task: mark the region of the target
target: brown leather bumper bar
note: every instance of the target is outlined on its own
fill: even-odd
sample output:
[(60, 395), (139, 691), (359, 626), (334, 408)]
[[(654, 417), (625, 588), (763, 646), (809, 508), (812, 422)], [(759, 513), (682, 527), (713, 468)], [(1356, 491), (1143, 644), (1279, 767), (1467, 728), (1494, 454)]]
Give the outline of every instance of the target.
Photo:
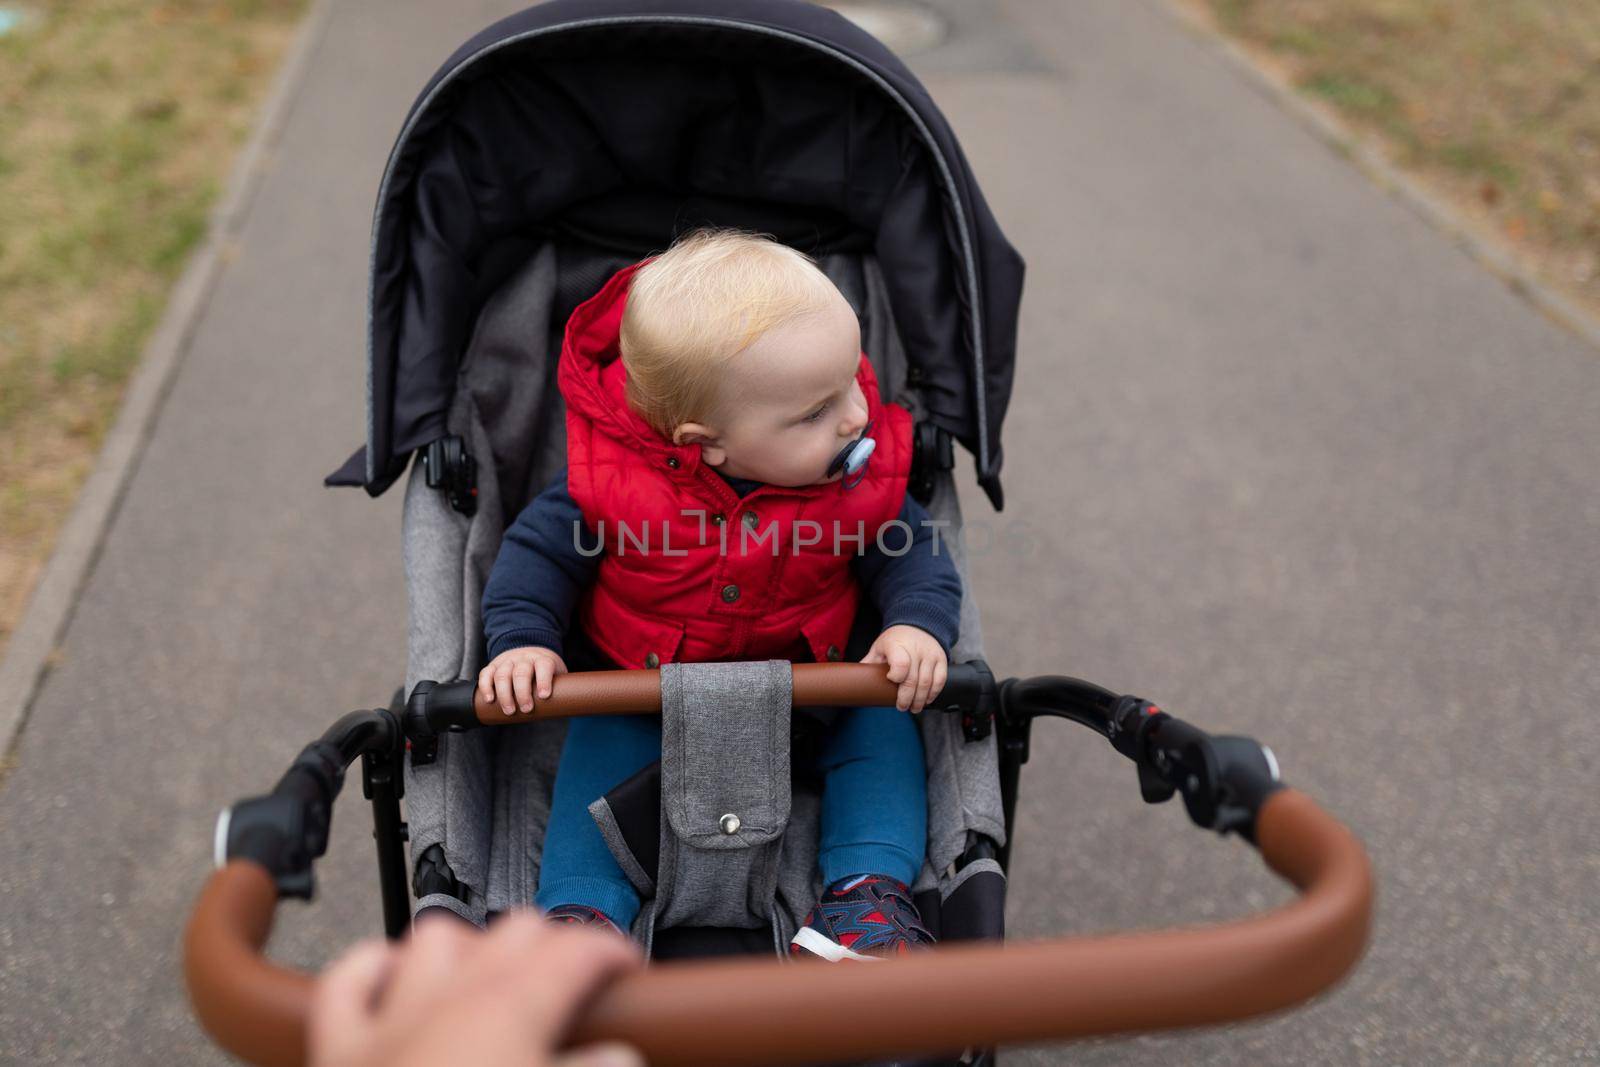
[[(1360, 843), (1304, 794), (1285, 788), (1269, 796), (1257, 816), (1257, 843), (1268, 865), (1303, 894), (1283, 908), (1229, 924), (1172, 931), (979, 947), (950, 945), (922, 955), (867, 967), (753, 961), (666, 963), (618, 982), (596, 1001), (574, 1031), (574, 1043), (616, 1038), (636, 1045), (656, 1067), (816, 1063), (1221, 1023), (1289, 1007), (1332, 985), (1356, 962), (1366, 941), (1373, 896), (1370, 866)], [(251, 862), (235, 860), (211, 876), (190, 923), (185, 948), (187, 981), (200, 1021), (223, 1047), (252, 1063), (302, 1064), (312, 978), (274, 966), (261, 956), (278, 898), (271, 875)], [(823, 1018), (845, 1003), (873, 1002), (875, 1022), (844, 1028), (804, 1027), (798, 1020)], [(803, 701), (797, 669), (796, 704)]]
[[(537, 719), (576, 716), (660, 713), (661, 709), (660, 670), (654, 669), (572, 672), (553, 678), (550, 697), (535, 700), (532, 711), (507, 716), (496, 703), (474, 696), (474, 711), (480, 724), (499, 725)], [(887, 668), (881, 664), (797, 663), (792, 668), (792, 703), (797, 706), (881, 706), (894, 704), (899, 687), (886, 679)]]

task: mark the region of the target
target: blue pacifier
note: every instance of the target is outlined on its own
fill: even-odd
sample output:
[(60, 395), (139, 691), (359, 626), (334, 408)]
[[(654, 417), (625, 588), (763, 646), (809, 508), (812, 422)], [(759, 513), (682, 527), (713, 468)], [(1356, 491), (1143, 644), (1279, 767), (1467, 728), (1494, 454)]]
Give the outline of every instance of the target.
[(876, 446), (875, 440), (867, 435), (873, 427), (870, 420), (858, 437), (845, 445), (829, 464), (826, 474), (830, 478), (842, 469), (844, 475), (842, 482), (844, 489), (853, 489), (864, 477), (864, 469)]

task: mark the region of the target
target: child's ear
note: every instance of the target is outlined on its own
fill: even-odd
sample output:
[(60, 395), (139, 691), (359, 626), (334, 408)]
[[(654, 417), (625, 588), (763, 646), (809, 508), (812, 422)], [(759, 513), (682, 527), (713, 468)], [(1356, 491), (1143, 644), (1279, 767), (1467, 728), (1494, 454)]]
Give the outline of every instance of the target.
[(719, 466), (725, 458), (725, 452), (715, 431), (706, 425), (693, 422), (687, 422), (677, 425), (672, 434), (673, 443), (679, 445), (699, 444), (702, 448), (702, 461), (711, 466)]

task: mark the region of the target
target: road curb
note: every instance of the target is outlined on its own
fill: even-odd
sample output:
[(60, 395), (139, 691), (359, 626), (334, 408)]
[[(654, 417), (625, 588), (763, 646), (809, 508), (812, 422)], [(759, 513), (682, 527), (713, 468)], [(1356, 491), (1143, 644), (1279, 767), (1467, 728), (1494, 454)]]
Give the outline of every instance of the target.
[(192, 255), (173, 288), (164, 313), (144, 349), (111, 429), (25, 608), (0, 661), (0, 757), (10, 753), (26, 721), (29, 709), (55, 659), (58, 645), (165, 398), (228, 257), (228, 248), (240, 229), (271, 153), (298, 95), (311, 55), (324, 35), (332, 0), (313, 0), (260, 111), (257, 121), (231, 172), (223, 195), (212, 212), (205, 242)]
[(1377, 185), (1423, 219), (1552, 320), (1600, 350), (1600, 319), (1543, 282), (1501, 245), (1480, 235), (1447, 201), (1426, 189), (1419, 181), (1390, 162), (1375, 145), (1359, 135), (1334, 116), (1261, 68), (1245, 49), (1223, 35), (1180, 0), (1161, 0), (1161, 4), (1193, 38), (1244, 75), (1249, 83), (1290, 114), (1335, 152), (1351, 161)]

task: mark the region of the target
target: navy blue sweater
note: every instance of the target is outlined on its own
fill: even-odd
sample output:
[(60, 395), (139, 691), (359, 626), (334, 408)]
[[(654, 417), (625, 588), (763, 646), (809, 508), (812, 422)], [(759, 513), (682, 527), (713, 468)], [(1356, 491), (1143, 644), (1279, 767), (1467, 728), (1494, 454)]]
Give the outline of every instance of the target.
[[(580, 596), (595, 577), (601, 555), (582, 555), (574, 538), (575, 525), (583, 522), (581, 511), (567, 489), (567, 473), (564, 467), (508, 528), (485, 588), (482, 602), (484, 627), (490, 659), (511, 648), (538, 645), (563, 654), (563, 639)], [(912, 532), (912, 544), (901, 554), (904, 533), (885, 533), (886, 553), (871, 539), (850, 562), (856, 577), (882, 616), (884, 628), (898, 624), (913, 625), (937, 638), (948, 655), (959, 633), (961, 583), (940, 531), (924, 523), (928, 513), (907, 493), (899, 518)], [(722, 476), (741, 498), (763, 483)], [(583, 545), (588, 549), (598, 543), (594, 529), (583, 523)]]

